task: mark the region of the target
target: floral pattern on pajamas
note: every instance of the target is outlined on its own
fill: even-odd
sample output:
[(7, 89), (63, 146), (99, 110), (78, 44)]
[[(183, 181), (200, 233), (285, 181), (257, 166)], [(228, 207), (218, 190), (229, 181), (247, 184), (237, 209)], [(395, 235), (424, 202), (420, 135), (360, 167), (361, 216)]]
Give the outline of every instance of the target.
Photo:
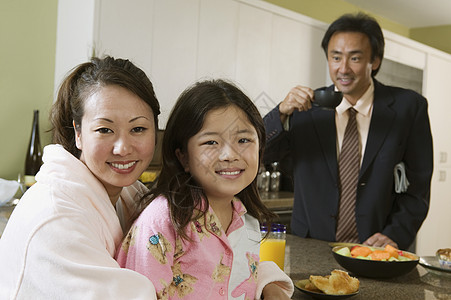
[(260, 231), (258, 221), (246, 213), (246, 209), (240, 200), (235, 198), (232, 202), (233, 208), (232, 221), (226, 233), (222, 227), (214, 211), (210, 207), (205, 215), (190, 223), (187, 227), (187, 235), (191, 241), (182, 239), (176, 233), (172, 225), (169, 215), (169, 210), (166, 198), (160, 196), (153, 200), (136, 221), (124, 240), (116, 256), (119, 263), (122, 267), (133, 269), (147, 276), (155, 286), (158, 299), (253, 299), (256, 293), (259, 256)]

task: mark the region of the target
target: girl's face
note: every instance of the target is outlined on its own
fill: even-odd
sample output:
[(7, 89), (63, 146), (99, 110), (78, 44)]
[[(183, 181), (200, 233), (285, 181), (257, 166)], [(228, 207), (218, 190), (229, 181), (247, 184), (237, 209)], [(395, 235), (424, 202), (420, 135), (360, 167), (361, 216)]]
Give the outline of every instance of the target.
[(102, 88), (97, 92), (86, 99), (84, 106), (84, 114), (80, 129), (76, 131), (76, 147), (82, 151), (80, 159), (101, 182), (105, 187), (110, 197), (118, 196), (123, 187), (133, 184), (148, 166), (153, 156), (155, 143), (155, 125), (152, 111), (149, 105), (136, 95), (123, 87), (113, 85)]
[(210, 111), (206, 116), (203, 126), (199, 132), (188, 140), (187, 153), (183, 153), (177, 150), (177, 155), (186, 172), (189, 172), (202, 187), (209, 201), (222, 200), (231, 200), (237, 194), (249, 185), (256, 177), (259, 165), (259, 142), (256, 130), (251, 124), (243, 111), (235, 106), (230, 106)]

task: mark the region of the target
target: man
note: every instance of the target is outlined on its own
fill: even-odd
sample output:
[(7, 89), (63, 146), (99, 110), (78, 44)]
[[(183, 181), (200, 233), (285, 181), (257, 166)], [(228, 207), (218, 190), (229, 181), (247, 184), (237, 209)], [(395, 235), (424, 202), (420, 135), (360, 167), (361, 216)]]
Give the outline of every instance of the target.
[[(413, 91), (384, 85), (374, 79), (381, 65), (384, 51), (384, 38), (377, 20), (361, 13), (355, 15), (344, 15), (331, 24), (324, 36), (322, 43), (328, 62), (330, 77), (335, 85), (327, 88), (342, 91), (344, 98), (334, 111), (312, 106), (314, 91), (309, 87), (295, 86), (280, 104), (264, 117), (267, 134), (267, 146), (264, 162), (279, 161), (289, 156), (292, 161), (294, 186), (294, 202), (291, 226), (293, 233), (302, 237), (310, 237), (329, 241), (358, 242), (374, 246), (392, 245), (404, 249), (411, 245), (428, 212), (430, 193), (430, 183), (433, 166), (432, 141), (426, 99)], [(394, 173), (404, 175), (409, 183), (404, 185), (395, 184)], [(350, 136), (354, 136), (355, 146), (345, 146), (356, 153), (345, 155), (342, 145), (348, 145)], [(349, 123), (356, 124), (355, 134), (345, 134), (349, 120), (353, 119), (357, 120)], [(345, 156), (357, 161), (357, 167), (347, 168)], [(347, 176), (356, 178), (347, 188)], [(347, 169), (354, 169), (354, 175), (346, 175)]]

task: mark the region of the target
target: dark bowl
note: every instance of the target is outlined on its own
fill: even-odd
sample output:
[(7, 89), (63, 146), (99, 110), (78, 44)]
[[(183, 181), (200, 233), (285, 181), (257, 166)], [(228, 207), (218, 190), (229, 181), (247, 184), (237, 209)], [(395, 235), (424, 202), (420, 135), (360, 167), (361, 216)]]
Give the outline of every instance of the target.
[(315, 106), (317, 106), (328, 109), (334, 109), (341, 103), (343, 96), (342, 92), (338, 91), (335, 91), (331, 89), (319, 88), (321, 89), (316, 89), (314, 92), (314, 98), (312, 104)]
[[(335, 252), (346, 246), (337, 246), (332, 249), (333, 255), (335, 259), (340, 265), (351, 273), (357, 275), (365, 277), (376, 278), (391, 278), (400, 276), (408, 273), (415, 268), (419, 261), (419, 257), (411, 252), (404, 251), (416, 257), (416, 260), (406, 261), (377, 261), (354, 258), (338, 254)], [(372, 247), (378, 249), (384, 249), (382, 248)], [(351, 248), (351, 246), (347, 246), (345, 247)]]

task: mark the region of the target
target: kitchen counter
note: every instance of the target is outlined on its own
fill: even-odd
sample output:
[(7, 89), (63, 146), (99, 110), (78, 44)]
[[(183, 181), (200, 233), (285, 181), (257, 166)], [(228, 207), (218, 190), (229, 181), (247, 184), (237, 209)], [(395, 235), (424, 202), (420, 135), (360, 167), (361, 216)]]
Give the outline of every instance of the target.
[[(264, 204), (270, 209), (276, 212), (281, 212), (285, 213), (289, 212), (290, 219), (291, 217), (291, 211), (293, 204), (293, 200), (294, 200), (292, 192), (281, 191), (279, 192), (260, 192), (260, 195)], [(15, 206), (0, 206), (0, 238), (3, 231), (7, 221), (14, 207)], [(286, 220), (282, 218), (281, 222), (289, 224), (289, 219)]]
[(291, 211), (293, 204), (294, 199), (294, 195), (292, 192), (280, 191), (278, 192), (260, 192), (260, 194), (262, 201), (269, 209), (277, 210), (290, 209)]
[[(398, 277), (390, 279), (374, 279), (357, 276), (360, 281), (360, 290), (359, 294), (350, 298), (354, 300), (367, 299), (419, 299), (424, 300), (447, 299), (451, 299), (451, 276), (440, 276), (432, 273), (428, 273), (426, 269), (419, 265), (408, 274)], [(319, 275), (324, 276), (330, 274), (331, 270), (338, 269), (344, 270), (335, 260), (328, 242), (312, 239), (308, 239), (288, 234), (287, 239), (285, 266), (285, 271), (291, 278), (294, 282), (303, 279), (308, 279), (310, 275)], [(302, 292), (295, 287), (295, 292), (292, 299), (312, 299), (310, 296)]]

